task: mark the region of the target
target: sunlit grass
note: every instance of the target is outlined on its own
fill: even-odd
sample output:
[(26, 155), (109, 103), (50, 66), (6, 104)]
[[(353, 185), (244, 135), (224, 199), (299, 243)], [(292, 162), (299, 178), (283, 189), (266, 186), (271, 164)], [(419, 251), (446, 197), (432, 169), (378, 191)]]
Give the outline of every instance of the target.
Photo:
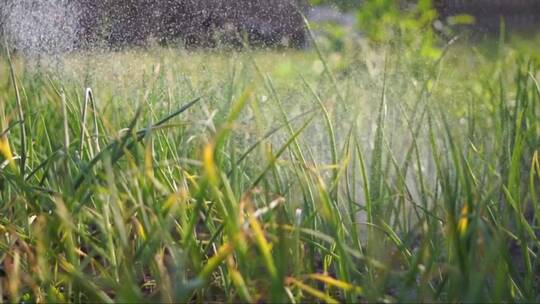
[(13, 78), (7, 56), (0, 63), (0, 231), (1, 291), (7, 301), (185, 302), (226, 301), (310, 302), (403, 301), (538, 301), (538, 240), (540, 160), (540, 91), (537, 63), (518, 48), (502, 47), (496, 55), (450, 46), (441, 60), (421, 59), (411, 50), (375, 49), (359, 45), (338, 53), (307, 51), (222, 53), (157, 49), (97, 54), (73, 54), (61, 59), (44, 59), (39, 63), (13, 56)]

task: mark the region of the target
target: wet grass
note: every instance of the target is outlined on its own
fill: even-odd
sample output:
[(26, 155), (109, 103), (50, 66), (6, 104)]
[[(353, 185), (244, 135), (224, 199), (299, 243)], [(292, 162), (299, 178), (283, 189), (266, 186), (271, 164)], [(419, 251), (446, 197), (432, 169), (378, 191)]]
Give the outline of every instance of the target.
[(45, 64), (4, 56), (0, 65), (0, 215), (0, 291), (5, 301), (94, 302), (197, 302), (220, 301), (242, 302), (473, 301), (508, 301), (527, 302), (539, 300), (539, 258), (540, 107), (539, 64), (519, 49), (506, 45), (493, 54), (458, 46), (448, 46), (445, 57), (435, 60), (419, 59), (413, 51), (355, 46), (338, 53), (305, 51), (301, 52), (192, 53), (163, 49), (117, 53), (75, 55)]

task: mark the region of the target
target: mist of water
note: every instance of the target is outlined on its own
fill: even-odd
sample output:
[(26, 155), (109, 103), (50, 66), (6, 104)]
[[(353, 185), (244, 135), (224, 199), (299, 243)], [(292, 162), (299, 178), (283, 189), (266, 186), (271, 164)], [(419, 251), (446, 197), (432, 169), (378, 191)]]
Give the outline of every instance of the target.
[(6, 0), (1, 3), (4, 34), (10, 47), (14, 48), (23, 53), (34, 56), (38, 56), (44, 54), (56, 54), (72, 50), (76, 44), (78, 25), (78, 17), (79, 11), (73, 1), (65, 0)]

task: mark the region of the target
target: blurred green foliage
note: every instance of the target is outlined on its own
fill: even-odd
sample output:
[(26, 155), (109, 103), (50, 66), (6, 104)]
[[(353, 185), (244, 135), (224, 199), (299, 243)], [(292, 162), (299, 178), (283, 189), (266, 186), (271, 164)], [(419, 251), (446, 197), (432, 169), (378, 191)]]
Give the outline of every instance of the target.
[[(352, 1), (344, 0), (311, 0), (311, 5), (331, 5), (345, 11), (356, 12), (357, 20), (357, 29), (370, 41), (376, 43), (389, 44), (398, 47), (405, 47), (415, 49), (417, 54), (424, 58), (437, 59), (441, 54), (439, 39), (440, 39), (434, 31), (433, 24), (438, 15), (432, 0), (356, 0)], [(334, 28), (332, 32), (336, 32)]]
[(438, 38), (433, 29), (432, 25), (437, 17), (437, 12), (431, 0), (406, 1), (384, 0), (366, 0), (358, 11), (357, 15), (359, 28), (367, 37), (376, 42), (398, 44), (406, 47), (416, 49), (422, 57), (437, 58), (442, 55), (437, 42)]

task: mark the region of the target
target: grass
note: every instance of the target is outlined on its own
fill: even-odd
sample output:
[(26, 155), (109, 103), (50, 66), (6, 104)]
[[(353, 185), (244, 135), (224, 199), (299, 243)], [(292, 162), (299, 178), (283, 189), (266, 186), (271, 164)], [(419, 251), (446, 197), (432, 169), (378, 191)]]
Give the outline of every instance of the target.
[(539, 301), (539, 260), (540, 98), (538, 60), (530, 52), (506, 43), (495, 52), (453, 44), (439, 61), (419, 58), (413, 50), (352, 45), (335, 54), (322, 47), (314, 51), (219, 53), (157, 49), (97, 54), (73, 54), (59, 60), (45, 58), (39, 63), (16, 56), (3, 56), (0, 65), (0, 215), (0, 292), (8, 302), (148, 302), (212, 302), (306, 302), (509, 301), (524, 302)]

